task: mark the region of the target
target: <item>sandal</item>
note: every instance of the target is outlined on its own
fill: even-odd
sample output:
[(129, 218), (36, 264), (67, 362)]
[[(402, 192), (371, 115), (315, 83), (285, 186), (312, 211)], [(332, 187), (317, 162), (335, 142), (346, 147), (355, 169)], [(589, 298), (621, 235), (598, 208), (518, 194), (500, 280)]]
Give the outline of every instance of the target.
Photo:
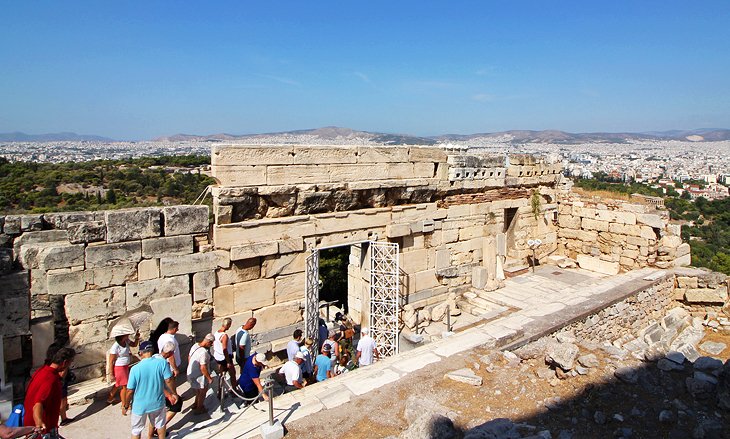
[(122, 414), (123, 416), (127, 416), (128, 413), (127, 413), (129, 409), (129, 406), (123, 406), (122, 409)]
[(61, 420), (61, 421), (59, 425), (61, 426), (65, 426), (75, 421), (75, 418), (68, 418)]

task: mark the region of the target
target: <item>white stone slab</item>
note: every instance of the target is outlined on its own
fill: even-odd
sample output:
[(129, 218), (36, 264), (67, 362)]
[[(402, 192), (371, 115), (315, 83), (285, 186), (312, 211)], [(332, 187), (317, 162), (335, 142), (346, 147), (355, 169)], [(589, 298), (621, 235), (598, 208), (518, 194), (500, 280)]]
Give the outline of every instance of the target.
[(400, 374), (392, 369), (385, 369), (381, 370), (375, 370), (371, 373), (364, 373), (360, 376), (354, 377), (346, 377), (349, 379), (345, 384), (346, 387), (356, 395), (361, 395), (380, 388), (386, 384), (396, 381), (400, 378)]
[(419, 355), (401, 359), (393, 364), (393, 367), (404, 372), (409, 373), (422, 368), (429, 364), (437, 362), (441, 360), (441, 357), (431, 352), (425, 352), (419, 354)]
[(438, 355), (444, 357), (449, 357), (457, 353), (469, 350), (482, 345), (494, 346), (495, 339), (488, 334), (478, 330), (468, 330), (464, 332), (448, 338), (437, 348), (433, 352)]

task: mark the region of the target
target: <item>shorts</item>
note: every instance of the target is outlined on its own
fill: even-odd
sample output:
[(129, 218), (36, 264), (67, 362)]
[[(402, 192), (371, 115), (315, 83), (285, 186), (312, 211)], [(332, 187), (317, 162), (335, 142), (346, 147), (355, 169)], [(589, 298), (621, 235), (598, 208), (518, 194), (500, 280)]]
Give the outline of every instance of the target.
[(201, 375), (201, 376), (193, 378), (189, 377), (188, 382), (190, 383), (191, 389), (197, 390), (206, 389), (207, 387), (208, 382), (205, 376)]
[(181, 412), (182, 408), (182, 398), (178, 397), (177, 401), (175, 404), (171, 404), (167, 398), (165, 398), (165, 404), (168, 411), (173, 413), (177, 413)]
[(219, 371), (223, 372), (228, 370), (228, 362), (225, 360), (215, 360), (219, 367)]
[(149, 419), (151, 424), (158, 429), (164, 428), (166, 421), (166, 408), (162, 407), (156, 411), (141, 415), (131, 414), (131, 423), (132, 427), (131, 432), (133, 436), (140, 436), (145, 426), (147, 419)]
[(114, 373), (115, 385), (119, 387), (127, 385), (129, 378), (130, 368), (127, 364), (123, 366), (114, 366)]

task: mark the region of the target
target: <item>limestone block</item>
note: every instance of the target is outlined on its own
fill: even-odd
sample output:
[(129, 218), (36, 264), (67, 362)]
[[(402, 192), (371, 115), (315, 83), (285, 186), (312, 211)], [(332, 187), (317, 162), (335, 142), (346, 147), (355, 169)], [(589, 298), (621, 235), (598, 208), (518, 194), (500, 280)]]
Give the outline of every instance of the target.
[(78, 244), (83, 243), (106, 241), (106, 232), (107, 228), (104, 221), (91, 221), (89, 222), (83, 222), (69, 223), (67, 227), (68, 236), (68, 240), (72, 243)]
[(149, 259), (140, 261), (138, 265), (138, 278), (137, 280), (141, 281), (160, 278), (159, 259)]
[(43, 365), (46, 357), (46, 353), (48, 346), (54, 342), (55, 338), (55, 327), (52, 319), (36, 322), (31, 325), (30, 329), (32, 337), (32, 366), (35, 368)]
[(436, 264), (435, 266), (436, 270), (440, 270), (445, 269), (451, 266), (451, 258), (449, 249), (443, 248), (436, 251)]
[(141, 241), (133, 241), (129, 242), (108, 244), (91, 244), (86, 247), (86, 267), (90, 268), (133, 263), (138, 263), (141, 259)]
[(727, 287), (721, 287), (716, 289), (706, 288), (690, 288), (685, 291), (684, 300), (690, 303), (700, 303), (718, 305), (723, 305), (728, 298)]
[(305, 282), (305, 273), (297, 273), (292, 275), (278, 276), (275, 280), (275, 303), (281, 303), (296, 300), (301, 300), (304, 298)]
[(82, 211), (80, 212), (68, 212), (48, 213), (43, 215), (43, 219), (49, 224), (51, 224), (56, 229), (65, 230), (73, 223), (83, 223), (103, 220), (103, 211), (99, 212)]
[(39, 231), (43, 229), (43, 224), (42, 215), (20, 215), (20, 226), (22, 232), (35, 231)]
[(197, 302), (212, 299), (212, 292), (216, 285), (216, 276), (214, 270), (207, 271), (199, 272), (193, 275), (193, 300)]
[(235, 289), (230, 286), (220, 286), (213, 289), (214, 316), (228, 316), (235, 313), (235, 303), (234, 299), (235, 295)]
[(21, 247), (19, 260), (23, 268), (48, 270), (76, 266), (84, 266), (84, 245), (80, 245), (56, 243), (27, 244)]
[[(330, 181), (328, 173), (329, 166), (325, 165), (293, 165), (289, 166), (268, 166), (266, 172), (266, 184), (271, 185), (303, 184), (310, 183), (325, 183)], [(349, 181), (347, 180), (333, 180), (336, 181)], [(354, 165), (342, 165), (345, 166), (356, 166)]]
[(227, 225), (218, 225), (214, 226), (214, 241), (217, 248), (224, 249), (229, 249), (231, 246), (264, 241), (295, 238), (314, 235), (315, 233), (315, 223), (311, 221), (309, 216), (301, 216), (297, 217), (269, 219), (251, 221)]
[(164, 297), (171, 297), (190, 293), (190, 285), (189, 276), (185, 274), (179, 276), (126, 283), (126, 301), (127, 307), (131, 309), (150, 302), (151, 300)]
[(259, 278), (261, 274), (261, 265), (260, 261), (257, 257), (256, 259), (252, 259), (237, 261), (232, 261), (230, 268), (223, 268), (216, 270), (217, 281), (217, 285), (220, 286), (243, 282)]
[(80, 292), (86, 289), (87, 278), (89, 277), (89, 271), (77, 271), (75, 272), (52, 274), (49, 273), (47, 277), (47, 290), (48, 294), (62, 295)]
[(455, 243), (458, 239), (458, 229), (454, 229), (450, 230), (443, 230), (442, 233), (442, 238), (443, 244)]
[(558, 222), (560, 227), (563, 228), (576, 229), (580, 229), (581, 225), (581, 218), (577, 216), (560, 214), (558, 217)]
[(181, 235), (179, 236), (174, 236), (145, 239), (141, 240), (142, 257), (146, 259), (165, 257), (180, 255), (185, 255), (193, 253), (193, 235)]
[(488, 271), (486, 267), (474, 267), (472, 270), (472, 287), (479, 289), (484, 289), (487, 283), (488, 279)]
[(413, 177), (418, 178), (434, 178), (435, 174), (436, 166), (434, 163), (413, 163)]
[(218, 166), (265, 165), (281, 165), (294, 164), (294, 146), (227, 146), (217, 145), (212, 147), (211, 154), (211, 163), (214, 169)]
[(415, 288), (413, 292), (416, 292), (435, 287), (440, 286), (440, 284), (436, 276), (436, 270), (427, 270), (425, 271), (417, 272), (413, 275), (409, 276), (409, 278), (413, 279)]
[(676, 254), (678, 258), (686, 255), (689, 255), (691, 250), (690, 245), (687, 243), (681, 243), (677, 248)]
[(304, 242), (303, 238), (299, 237), (297, 238), (293, 238), (278, 240), (278, 253), (283, 254), (298, 252), (305, 251)]
[(495, 240), (497, 251), (497, 255), (500, 256), (504, 256), (507, 254), (507, 250), (506, 235), (503, 233), (501, 233), (496, 235)]
[(24, 335), (28, 333), (29, 329), (30, 313), (30, 296), (26, 291), (24, 295), (9, 294), (3, 289), (3, 293), (0, 297), (0, 333), (4, 336)]
[(275, 303), (275, 283), (274, 279), (260, 279), (218, 288), (228, 288), (234, 290), (234, 312), (238, 313), (250, 310), (254, 310), (266, 306), (271, 305)]
[(10, 235), (16, 235), (21, 233), (21, 221), (20, 216), (16, 215), (8, 215), (4, 218), (4, 222), (3, 229), (4, 233)]
[(644, 238), (648, 240), (656, 240), (657, 236), (652, 227), (648, 226), (641, 226), (640, 233), (640, 237)]
[(96, 290), (91, 290), (65, 296), (65, 307), (66, 315), (70, 323), (75, 324), (82, 321), (103, 320), (120, 315), (125, 312), (125, 288), (120, 286)]
[(588, 218), (582, 218), (582, 228), (586, 230), (593, 230), (605, 232), (609, 232), (609, 223), (605, 221), (600, 221)]
[(164, 277), (168, 277), (216, 269), (230, 266), (229, 252), (225, 251), (217, 250), (204, 253), (197, 253), (179, 256), (165, 257), (160, 258), (160, 275)]
[(358, 148), (355, 146), (339, 146), (335, 147), (329, 146), (294, 146), (294, 164), (298, 165), (337, 164), (353, 164), (358, 162)]
[(470, 205), (466, 204), (458, 205), (449, 206), (447, 212), (447, 218), (450, 219), (463, 217), (471, 215), (471, 210)]
[(233, 206), (229, 205), (220, 205), (214, 207), (215, 224), (230, 224), (232, 221), (233, 210)]
[(667, 234), (675, 236), (681, 236), (681, 225), (679, 224), (667, 224), (666, 229)]
[(574, 205), (572, 211), (573, 215), (578, 216), (585, 218), (588, 218), (595, 219), (597, 215), (597, 211), (595, 208), (581, 207)]
[(108, 243), (113, 243), (136, 240), (161, 236), (161, 210), (154, 208), (137, 208), (135, 209), (126, 209), (110, 211), (105, 211), (105, 221), (107, 228), (106, 239)]
[(474, 226), (470, 227), (459, 229), (459, 241), (465, 241), (476, 238), (480, 238), (485, 235), (483, 226)]
[(447, 152), (443, 148), (437, 147), (417, 147), (413, 146), (409, 148), (408, 162), (424, 162), (445, 163), (448, 158)]
[[(46, 270), (34, 269), (33, 270), (29, 270), (30, 274), (30, 292), (32, 296), (40, 295), (44, 295), (48, 294), (47, 289), (47, 281)], [(0, 279), (4, 279), (1, 276)], [(27, 279), (25, 282), (27, 283)]]
[[(293, 301), (274, 305), (260, 309), (254, 312), (254, 316), (258, 321), (254, 332), (266, 332), (277, 328), (294, 324), (303, 320), (303, 316), (299, 301)], [(250, 317), (250, 313), (242, 313), (241, 316)], [(242, 321), (239, 325), (245, 320)]]
[(137, 264), (133, 263), (124, 264), (106, 267), (99, 267), (86, 271), (90, 274), (87, 277), (87, 281), (90, 285), (89, 288), (106, 288), (112, 286), (124, 285), (128, 282), (137, 281)]
[(681, 237), (677, 236), (666, 235), (661, 238), (658, 245), (674, 249), (675, 248), (679, 247), (682, 243), (682, 241)]
[(71, 347), (75, 349), (77, 353), (74, 359), (74, 369), (78, 371), (81, 368), (89, 366), (97, 365), (98, 370), (91, 372), (89, 376), (99, 377), (104, 368), (104, 363), (107, 351), (110, 347), (110, 342), (107, 340), (84, 345), (72, 345)]
[(2, 340), (3, 346), (3, 359), (5, 363), (18, 360), (23, 357), (22, 340), (21, 336), (13, 336), (11, 337), (6, 335)]
[(179, 322), (179, 334), (188, 335), (192, 335), (192, 307), (191, 298), (188, 294), (179, 296), (152, 300), (150, 304), (154, 314), (153, 321), (158, 321), (165, 317), (170, 317)]
[(386, 237), (393, 238), (410, 235), (411, 233), (411, 228), (409, 224), (390, 224), (386, 226)]
[(694, 277), (678, 276), (677, 279), (677, 283), (679, 288), (691, 288), (695, 289), (698, 288), (698, 278)]
[[(230, 252), (230, 259), (233, 261), (248, 259), (263, 256), (274, 255), (279, 253), (279, 241), (268, 241), (266, 242), (254, 243), (231, 247)], [(303, 246), (303, 239), (302, 244)]]
[(666, 225), (666, 221), (665, 221), (658, 215), (654, 214), (638, 213), (636, 216), (636, 220), (638, 224), (642, 225), (646, 225), (653, 228), (657, 228), (662, 229)]
[(14, 239), (13, 244), (14, 253), (16, 258), (19, 256), (22, 245), (48, 243), (60, 243), (67, 244), (68, 242), (67, 232), (63, 230), (46, 230), (44, 231), (33, 231), (24, 233)]
[(403, 272), (410, 274), (414, 274), (420, 271), (424, 271), (428, 269), (428, 264), (429, 250), (423, 249), (422, 250), (418, 250), (403, 252), (400, 259), (400, 266)]
[(229, 187), (260, 186), (267, 184), (267, 166), (227, 166), (217, 165), (212, 167), (211, 174), (216, 180), (220, 186)]
[(587, 270), (610, 275), (614, 275), (618, 274), (620, 270), (620, 266), (618, 262), (612, 262), (604, 261), (598, 258), (582, 254), (577, 255), (577, 262), (580, 267)]
[(360, 146), (358, 149), (357, 159), (358, 163), (370, 163), (374, 164), (387, 163), (405, 163), (409, 162), (409, 149), (406, 147), (369, 146)]
[(177, 205), (163, 207), (162, 212), (164, 223), (164, 236), (171, 236), (191, 234), (208, 233), (209, 229), (209, 211), (208, 206), (202, 205)]
[(69, 343), (73, 346), (83, 346), (97, 342), (108, 341), (110, 345), (113, 341), (109, 340), (107, 329), (107, 320), (97, 320), (86, 323), (87, 322), (69, 326)]

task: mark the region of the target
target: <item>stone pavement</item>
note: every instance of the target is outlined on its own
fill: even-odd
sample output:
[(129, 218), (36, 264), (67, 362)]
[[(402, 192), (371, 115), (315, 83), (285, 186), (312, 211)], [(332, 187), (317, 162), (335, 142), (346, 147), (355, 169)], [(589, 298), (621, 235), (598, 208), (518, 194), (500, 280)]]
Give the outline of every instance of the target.
[[(504, 288), (488, 293), (490, 300), (514, 309), (509, 315), (475, 326), (440, 340), (336, 378), (309, 386), (302, 390), (274, 398), (275, 416), (285, 425), (322, 410), (332, 409), (348, 402), (355, 396), (362, 395), (395, 381), (430, 364), (440, 361), (452, 355), (481, 346), (504, 349), (511, 349), (547, 334), (585, 317), (649, 287), (672, 275), (673, 271), (644, 269), (609, 277), (579, 269), (566, 270), (544, 265), (531, 273), (507, 280)], [(246, 410), (228, 400), (225, 413), (217, 410), (208, 417), (194, 417), (187, 411), (174, 423), (176, 428), (171, 437), (184, 437), (193, 439), (213, 437), (222, 439), (254, 437), (259, 434), (259, 426), (268, 421), (267, 404), (260, 403)], [(97, 413), (62, 429), (68, 438), (88, 436), (91, 430), (102, 428), (104, 433), (96, 437), (128, 437), (129, 418), (121, 418), (118, 406), (104, 407)], [(211, 410), (218, 405), (216, 398), (210, 393), (205, 403)], [(72, 416), (84, 407), (74, 407), (71, 412)], [(105, 421), (100, 427), (100, 419)]]

